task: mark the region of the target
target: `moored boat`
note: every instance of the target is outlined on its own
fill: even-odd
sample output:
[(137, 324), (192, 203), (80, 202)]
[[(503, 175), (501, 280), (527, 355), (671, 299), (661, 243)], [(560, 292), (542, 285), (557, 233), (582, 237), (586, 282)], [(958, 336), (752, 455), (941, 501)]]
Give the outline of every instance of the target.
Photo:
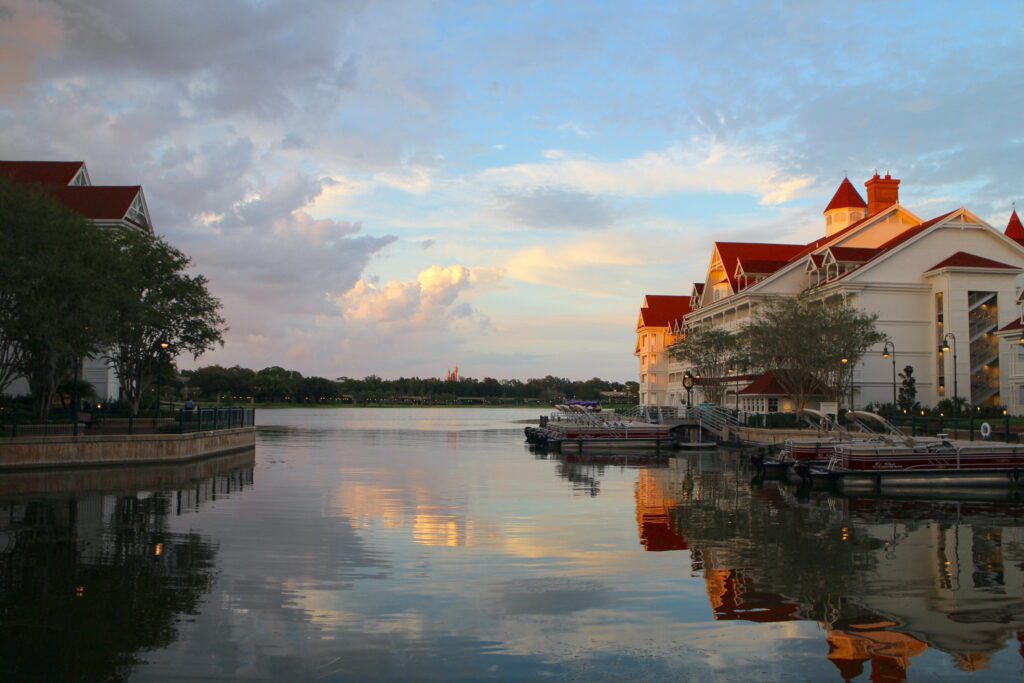
[(669, 451), (674, 443), (669, 425), (658, 424), (598, 414), (584, 406), (569, 404), (556, 406), (556, 412), (542, 421), (541, 427), (528, 427), (524, 430), (528, 441), (554, 449), (571, 449), (578, 452), (606, 449), (640, 448)]
[(887, 443), (869, 442), (852, 443), (836, 445), (834, 457), (823, 467), (816, 465), (813, 469), (834, 479), (841, 490), (885, 490), (921, 487), (954, 486), (975, 487), (1015, 487), (1024, 484), (1024, 445), (985, 441), (954, 441), (943, 438), (927, 442), (891, 440)]

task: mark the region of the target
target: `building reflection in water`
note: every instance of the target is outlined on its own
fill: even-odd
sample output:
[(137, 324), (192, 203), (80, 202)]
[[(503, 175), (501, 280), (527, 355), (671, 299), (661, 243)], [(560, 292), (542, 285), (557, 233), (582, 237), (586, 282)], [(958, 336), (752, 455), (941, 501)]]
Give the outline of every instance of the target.
[(739, 456), (696, 454), (671, 461), (669, 466), (639, 470), (636, 485), (636, 514), (640, 542), (647, 551), (689, 550), (692, 572), (703, 577), (714, 619), (758, 622), (817, 621), (823, 628), (828, 658), (844, 681), (869, 673), (874, 681), (904, 681), (913, 659), (931, 648), (947, 653), (960, 671), (985, 670), (991, 657), (1011, 644), (1024, 655), (1024, 506), (1012, 500), (941, 501), (843, 498), (820, 493), (798, 502), (786, 486), (753, 486)]
[[(217, 498), (231, 495), (253, 485), (253, 451), (180, 468), (132, 468), (104, 471), (50, 473), (50, 480), (62, 480), (63, 493), (33, 494), (31, 476), (0, 474), (0, 640), (0, 660), (7, 680), (106, 680), (126, 678), (143, 651), (164, 646), (176, 639), (176, 621), (195, 612), (214, 581), (216, 548), (198, 533), (171, 531), (169, 522), (173, 517), (186, 514)], [(126, 478), (134, 480), (133, 492), (111, 493), (110, 483), (124, 484)], [(75, 482), (83, 486), (77, 493), (70, 490)], [(172, 488), (165, 487), (168, 480), (178, 480)]]

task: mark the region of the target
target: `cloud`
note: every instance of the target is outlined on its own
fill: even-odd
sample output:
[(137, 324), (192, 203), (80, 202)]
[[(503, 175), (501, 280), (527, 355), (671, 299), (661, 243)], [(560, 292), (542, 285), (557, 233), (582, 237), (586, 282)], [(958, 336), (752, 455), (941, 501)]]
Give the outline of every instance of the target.
[(335, 303), (348, 320), (398, 323), (413, 327), (429, 324), (437, 324), (446, 314), (456, 318), (466, 318), (473, 312), (464, 305), (453, 306), (460, 294), (472, 288), (489, 285), (500, 281), (503, 276), (502, 270), (489, 268), (470, 268), (460, 265), (444, 267), (435, 265), (420, 272), (415, 280), (403, 281), (390, 280), (383, 286), (360, 278), (344, 295), (334, 297)]
[(55, 49), (64, 38), (63, 27), (54, 15), (51, 7), (33, 0), (8, 0), (9, 4), (0, 7), (0, 97), (6, 98), (21, 92), (21, 87), (30, 82), (35, 73), (38, 60), (45, 54)]
[(621, 196), (649, 197), (690, 192), (747, 193), (757, 195), (762, 204), (779, 204), (800, 196), (813, 182), (813, 177), (788, 171), (779, 164), (766, 159), (771, 158), (767, 150), (746, 147), (705, 137), (698, 137), (663, 149), (616, 161), (554, 157), (542, 162), (525, 163), (489, 169), (479, 174), (480, 180), (500, 187), (528, 189), (558, 186), (572, 188), (581, 193)]
[(499, 195), (499, 213), (517, 225), (533, 228), (548, 229), (602, 229), (611, 226), (616, 220), (615, 211), (604, 198), (591, 194), (558, 187), (543, 187), (517, 192), (509, 192)]

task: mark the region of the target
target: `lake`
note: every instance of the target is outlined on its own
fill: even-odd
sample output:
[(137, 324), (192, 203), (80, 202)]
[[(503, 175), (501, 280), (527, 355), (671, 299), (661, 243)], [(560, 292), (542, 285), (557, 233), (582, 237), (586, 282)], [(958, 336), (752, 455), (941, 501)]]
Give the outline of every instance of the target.
[(1024, 504), (1008, 492), (977, 500), (842, 497), (822, 492), (799, 497), (791, 486), (752, 481), (753, 472), (740, 454), (724, 450), (662, 459), (534, 453), (523, 442), (521, 420), (538, 417), (538, 409), (407, 409), (258, 410), (257, 450), (182, 467), (0, 475), (0, 673), (3, 680), (538, 680), (963, 680), (1019, 680), (1024, 674)]

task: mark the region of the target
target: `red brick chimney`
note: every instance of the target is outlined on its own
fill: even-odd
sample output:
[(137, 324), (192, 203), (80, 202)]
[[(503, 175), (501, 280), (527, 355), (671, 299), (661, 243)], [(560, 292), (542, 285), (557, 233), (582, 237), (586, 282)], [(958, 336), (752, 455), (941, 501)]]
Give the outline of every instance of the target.
[(892, 178), (888, 171), (883, 179), (877, 173), (865, 183), (868, 199), (868, 215), (871, 216), (892, 205), (898, 203), (899, 199), (898, 195), (900, 180)]

